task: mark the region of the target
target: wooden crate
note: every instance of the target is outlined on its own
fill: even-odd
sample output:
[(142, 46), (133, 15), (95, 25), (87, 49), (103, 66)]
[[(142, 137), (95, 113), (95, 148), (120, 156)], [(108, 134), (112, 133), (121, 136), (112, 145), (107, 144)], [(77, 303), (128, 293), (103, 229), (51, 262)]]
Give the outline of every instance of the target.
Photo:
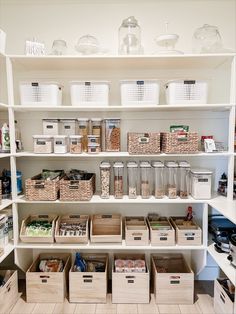
[(148, 245), (149, 243), (149, 230), (146, 221), (145, 217), (139, 217), (125, 217), (125, 237), (126, 245)]
[(170, 220), (174, 227), (176, 231), (176, 241), (178, 245), (184, 245), (182, 246), (189, 245), (201, 245), (202, 243), (202, 231), (200, 227), (193, 221), (185, 222), (185, 217), (170, 217)]
[(172, 225), (169, 220), (165, 217), (159, 217), (161, 218), (157, 218), (153, 219), (149, 218), (147, 220), (150, 231), (150, 239), (151, 245), (156, 246), (174, 246), (175, 244), (175, 231)]
[[(22, 221), (20, 233), (20, 238), (22, 242), (35, 243), (53, 243), (54, 241), (54, 237), (55, 227), (57, 216), (53, 215), (48, 215), (44, 214), (46, 215), (31, 215)], [(27, 224), (33, 221), (45, 221), (43, 220), (47, 220), (51, 222), (52, 222), (52, 232), (50, 236), (40, 236), (42, 237), (36, 236), (30, 236), (26, 235), (26, 230)]]
[(220, 282), (221, 281), (220, 279), (216, 279), (214, 283), (214, 310), (216, 314), (233, 314), (234, 304), (234, 303), (230, 298), (224, 289)]
[(74, 272), (72, 267), (69, 274), (69, 302), (86, 303), (106, 303), (107, 295), (108, 268), (108, 254), (98, 253), (89, 253), (87, 254), (81, 254), (83, 258), (87, 261), (91, 260), (92, 261), (101, 261), (105, 262), (106, 266), (105, 268), (105, 272)]
[[(180, 254), (152, 254), (151, 257), (152, 271), (152, 275), (154, 287), (154, 292), (156, 303), (163, 304), (193, 304), (194, 300), (194, 273), (185, 261), (184, 257)], [(163, 270), (166, 269), (166, 272)]]
[(146, 272), (144, 273), (133, 272), (129, 273), (127, 272), (121, 273), (115, 272), (115, 268), (114, 261), (117, 259), (142, 259), (146, 260), (145, 255), (143, 254), (115, 254), (114, 256), (112, 268), (112, 303), (134, 303), (136, 304), (149, 303), (150, 299), (150, 291), (149, 284), (150, 276), (147, 261), (146, 262)]
[(17, 271), (13, 270), (0, 270), (0, 276), (4, 276), (9, 273), (9, 278), (3, 287), (0, 287), (0, 313), (9, 313), (12, 307), (14, 306), (18, 299), (18, 280)]
[(121, 215), (117, 214), (113, 215), (93, 215), (91, 220), (90, 233), (90, 241), (93, 243), (109, 243), (122, 242), (122, 219)]
[[(26, 294), (27, 302), (32, 303), (63, 303), (67, 293), (67, 286), (68, 282), (69, 270), (71, 266), (71, 261), (70, 254), (62, 253), (41, 253), (36, 260), (35, 260), (26, 273)], [(64, 264), (64, 268), (62, 272), (39, 272), (38, 268), (40, 260), (44, 258), (58, 258), (63, 260)]]
[[(82, 215), (72, 214), (74, 215), (69, 215), (61, 216), (57, 219), (56, 223), (55, 234), (55, 241), (58, 243), (88, 243), (88, 228), (89, 216), (87, 215)], [(59, 233), (60, 227), (60, 223), (63, 223), (61, 222), (72, 223), (76, 223), (85, 222), (86, 224), (86, 234), (82, 236), (61, 236)]]
[(95, 174), (91, 173), (87, 173), (86, 175), (86, 179), (84, 180), (69, 180), (66, 176), (61, 180), (60, 181), (60, 200), (63, 201), (89, 201), (92, 197), (95, 192)]

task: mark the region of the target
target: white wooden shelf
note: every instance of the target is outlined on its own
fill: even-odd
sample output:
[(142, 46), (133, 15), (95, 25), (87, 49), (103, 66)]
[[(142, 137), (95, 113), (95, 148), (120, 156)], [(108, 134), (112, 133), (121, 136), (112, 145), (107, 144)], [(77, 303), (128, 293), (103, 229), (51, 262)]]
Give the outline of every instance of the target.
[(224, 253), (220, 253), (216, 252), (214, 248), (214, 244), (212, 244), (208, 246), (208, 251), (209, 253), (213, 258), (222, 270), (226, 275), (232, 282), (235, 286), (236, 284), (236, 268), (235, 268), (231, 265), (229, 260), (227, 258), (228, 254)]
[(0, 151), (0, 159), (3, 158), (9, 157), (12, 155), (9, 153), (1, 153)]
[(145, 246), (128, 246), (125, 244), (125, 240), (122, 240), (122, 243), (92, 243), (84, 244), (63, 244), (55, 243), (51, 244), (41, 243), (43, 244), (35, 243), (25, 243), (21, 242), (16, 245), (16, 248), (20, 248), (41, 249), (57, 249), (80, 250), (88, 250), (92, 249), (107, 250), (105, 249), (112, 250), (147, 250), (182, 250), (203, 250), (207, 248), (203, 245), (197, 246), (181, 246), (177, 245), (173, 246), (153, 246), (149, 245)]
[(6, 208), (11, 205), (12, 205), (13, 201), (8, 199), (2, 199), (2, 202), (0, 204), (0, 211)]
[(3, 260), (4, 262), (4, 260), (14, 249), (14, 245), (12, 243), (8, 243), (5, 247), (4, 245), (4, 251), (3, 255), (0, 256), (0, 264)]
[(232, 60), (235, 54), (231, 53), (225, 53), (221, 54), (200, 54), (170, 55), (142, 55), (134, 56), (112, 55), (88, 56), (69, 55), (63, 56), (36, 56), (14, 55), (9, 56), (13, 64), (14, 69), (27, 71), (28, 70), (50, 71), (57, 70), (69, 70), (83, 69), (87, 70), (91, 69), (95, 70), (99, 69), (105, 71), (109, 69), (115, 70), (128, 69), (126, 68), (138, 70), (136, 69), (146, 70), (151, 68), (166, 69), (197, 69), (201, 68), (216, 69), (227, 61)]
[(230, 110), (233, 105), (229, 104), (222, 104), (209, 104), (187, 105), (170, 105), (162, 104), (164, 105), (146, 106), (111, 106), (113, 105), (105, 106), (85, 106), (83, 107), (67, 105), (57, 106), (25, 106), (21, 105), (11, 106), (14, 110), (20, 112), (43, 111), (49, 111), (54, 112), (62, 111), (67, 112), (65, 111), (80, 112), (151, 112), (158, 111), (156, 112), (163, 111), (225, 111)]
[(231, 221), (236, 224), (236, 200), (233, 201), (226, 198), (222, 196), (220, 196), (216, 199), (210, 200), (208, 203), (208, 204)]
[(8, 105), (4, 103), (0, 103), (0, 111), (7, 111), (9, 107)]

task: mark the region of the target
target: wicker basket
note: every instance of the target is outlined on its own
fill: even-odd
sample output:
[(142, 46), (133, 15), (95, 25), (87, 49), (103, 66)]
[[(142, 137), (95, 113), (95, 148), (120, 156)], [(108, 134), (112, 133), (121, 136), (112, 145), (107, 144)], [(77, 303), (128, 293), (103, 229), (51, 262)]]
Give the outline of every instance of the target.
[(194, 132), (175, 132), (173, 133), (168, 132), (164, 133), (161, 133), (161, 144), (162, 152), (167, 154), (172, 153), (176, 154), (182, 153), (180, 154), (198, 153), (198, 133)]
[(63, 176), (55, 178), (57, 179), (51, 180), (45, 180), (41, 179), (41, 174), (39, 174), (25, 181), (26, 199), (30, 201), (53, 201), (57, 200), (59, 191), (59, 182), (62, 177)]
[(87, 173), (84, 180), (69, 180), (66, 176), (61, 180), (60, 181), (60, 200), (63, 201), (89, 201), (92, 197), (95, 192), (95, 174), (91, 173)]
[(159, 154), (160, 152), (160, 133), (139, 133), (129, 132), (127, 141), (128, 145), (128, 150), (129, 154)]

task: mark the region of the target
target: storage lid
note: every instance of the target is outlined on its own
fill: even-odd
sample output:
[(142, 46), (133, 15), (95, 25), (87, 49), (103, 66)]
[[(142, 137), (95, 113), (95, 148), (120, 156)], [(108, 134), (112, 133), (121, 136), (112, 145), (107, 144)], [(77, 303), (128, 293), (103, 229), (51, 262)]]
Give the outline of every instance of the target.
[(51, 122), (58, 122), (61, 120), (59, 119), (55, 119), (57, 118), (53, 119), (47, 118), (49, 119), (42, 119), (42, 121)]
[(100, 147), (100, 144), (96, 143), (90, 143), (89, 142), (88, 147)]
[(36, 80), (34, 81), (24, 81), (20, 82), (20, 86), (22, 84), (35, 86), (44, 85), (56, 85), (60, 88), (63, 88), (63, 85), (59, 84), (58, 82), (52, 81), (41, 81), (41, 82)]
[(108, 162), (103, 162), (100, 164), (100, 168), (110, 168), (111, 166), (112, 165)]
[(76, 122), (77, 120), (78, 119), (69, 118), (63, 119), (65, 118), (59, 120), (62, 122)]
[(100, 138), (100, 135), (87, 135), (87, 138)]
[(200, 175), (205, 175), (203, 174), (208, 175), (212, 175), (213, 173), (213, 171), (206, 169), (191, 169), (191, 173), (193, 174)]
[(33, 139), (53, 139), (53, 136), (49, 135), (33, 135)]
[(97, 80), (99, 81), (93, 80), (91, 81), (72, 81), (71, 80), (70, 85), (77, 85), (75, 84), (82, 85), (80, 84), (86, 85), (90, 85), (90, 83), (103, 84), (110, 84), (110, 82), (108, 81), (103, 81)]
[(90, 120), (87, 118), (78, 118), (78, 120), (77, 118), (78, 122), (86, 122)]
[(152, 166), (155, 168), (161, 168), (165, 167), (164, 163), (160, 161), (154, 161), (153, 163), (152, 161)]
[(190, 164), (186, 161), (179, 161), (179, 167), (184, 168), (190, 168)]
[(113, 120), (117, 121), (120, 121), (122, 119), (118, 118), (104, 118), (105, 121), (115, 121)]
[(166, 167), (171, 168), (178, 168), (178, 164), (174, 161), (169, 161), (167, 162), (166, 163)]
[(132, 161), (127, 163), (127, 168), (137, 168), (138, 166), (139, 165), (135, 162)]
[(124, 166), (123, 162), (116, 162), (113, 164), (113, 168), (124, 168)]
[(80, 135), (70, 135), (69, 138), (72, 139), (80, 139), (84, 136)]
[(91, 118), (91, 121), (94, 122), (100, 122), (104, 119), (100, 118)]
[(145, 161), (141, 161), (140, 163), (140, 167), (143, 168), (150, 168), (151, 166), (151, 164), (149, 162)]
[(54, 135), (53, 138), (56, 139), (64, 139), (68, 138), (68, 136), (64, 135)]
[(182, 79), (170, 80), (166, 82), (164, 86), (166, 87), (169, 85), (167, 84), (173, 83), (177, 83), (192, 84), (199, 83), (201, 82), (206, 83), (206, 81), (204, 80), (188, 79), (184, 78)]

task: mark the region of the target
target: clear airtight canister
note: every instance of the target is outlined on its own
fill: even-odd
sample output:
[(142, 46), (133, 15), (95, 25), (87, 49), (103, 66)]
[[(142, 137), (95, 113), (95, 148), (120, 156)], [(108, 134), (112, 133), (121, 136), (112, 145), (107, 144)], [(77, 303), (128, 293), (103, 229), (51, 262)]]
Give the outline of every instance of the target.
[(115, 162), (113, 166), (114, 172), (114, 197), (117, 198), (123, 198), (123, 194), (124, 172), (124, 166), (123, 162)]
[(179, 164), (179, 194), (180, 198), (184, 199), (188, 198), (189, 193), (190, 179), (190, 164), (186, 161), (180, 161)]
[(110, 188), (111, 170), (111, 166), (109, 162), (102, 162), (100, 165), (100, 175), (101, 193), (101, 198), (103, 198), (105, 199), (110, 197)]
[(151, 180), (151, 164), (148, 162), (144, 161), (140, 163), (141, 185), (141, 197), (144, 198), (148, 198), (150, 197), (152, 193)]
[(167, 179), (166, 177), (167, 185), (167, 196), (171, 199), (177, 198), (177, 173), (178, 165), (177, 163), (173, 161), (168, 161), (170, 162), (166, 162), (167, 172)]
[(88, 148), (87, 146), (88, 144), (88, 138), (87, 138), (89, 130), (89, 119), (85, 118), (79, 118), (78, 121), (78, 132), (82, 137), (82, 150), (83, 152), (87, 152)]
[(91, 121), (91, 135), (99, 136), (100, 140), (100, 145), (102, 142), (102, 119), (100, 118), (92, 118)]
[(135, 162), (129, 162), (127, 163), (127, 167), (128, 191), (128, 197), (132, 199), (137, 198), (138, 190), (137, 192), (138, 176), (138, 164)]
[(163, 163), (160, 161), (156, 161), (152, 163), (152, 167), (154, 168), (154, 194), (155, 198), (163, 198), (165, 194), (164, 179), (164, 171), (165, 167)]

